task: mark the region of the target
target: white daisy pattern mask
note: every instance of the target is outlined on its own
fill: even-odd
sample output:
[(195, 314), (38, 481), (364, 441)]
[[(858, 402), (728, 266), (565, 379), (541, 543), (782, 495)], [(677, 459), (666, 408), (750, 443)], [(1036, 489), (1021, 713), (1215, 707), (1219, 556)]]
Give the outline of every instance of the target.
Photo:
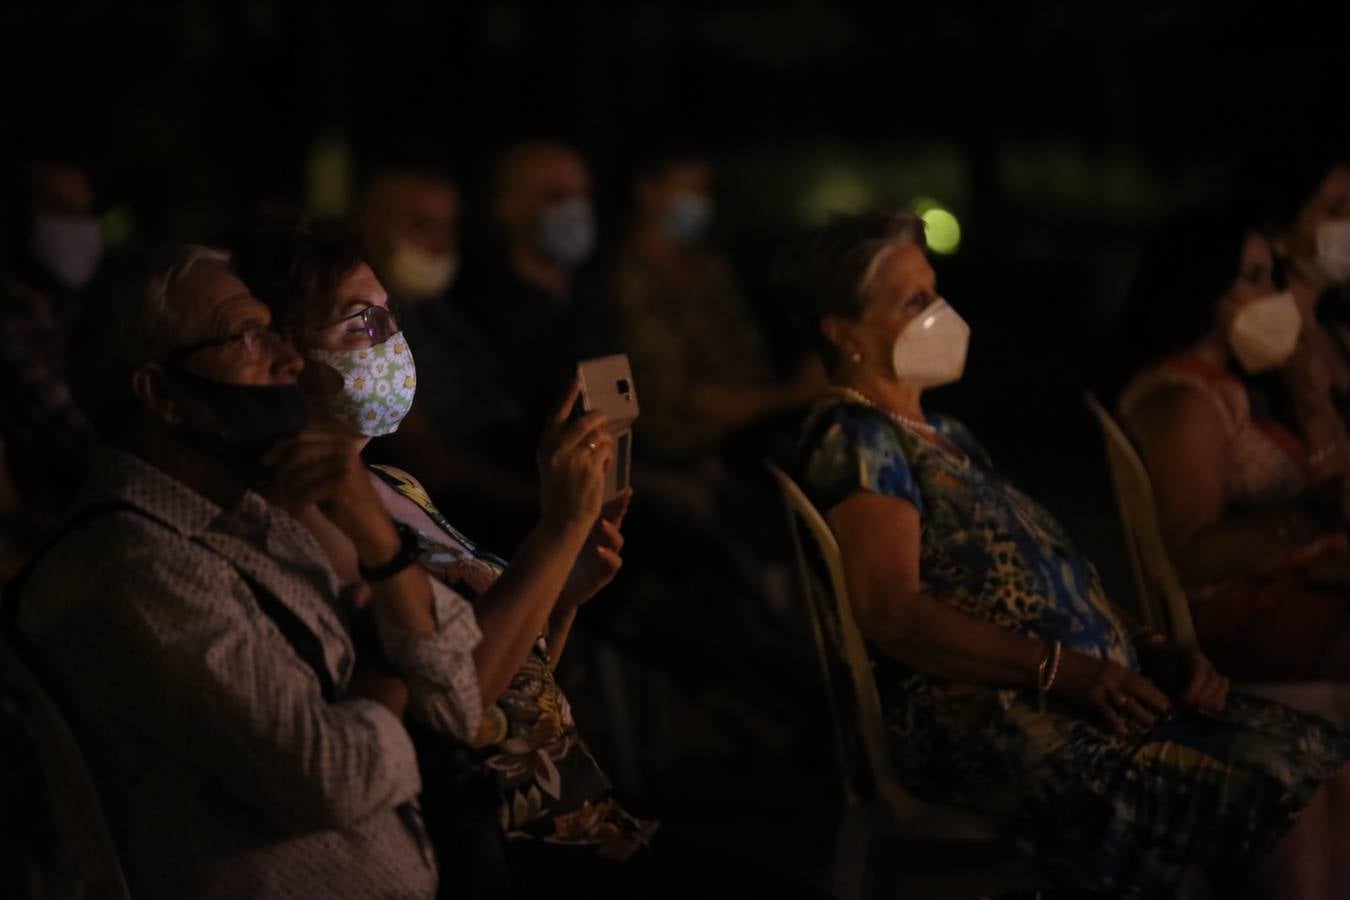
[(371, 347), (352, 350), (335, 351), (312, 349), (308, 352), (308, 359), (330, 366), (343, 377), (343, 390), (322, 400), (329, 413), (358, 432), (371, 437), (386, 435), (395, 431), (411, 407), (416, 385), (416, 370), (410, 348), (403, 334), (399, 332), (382, 343)]

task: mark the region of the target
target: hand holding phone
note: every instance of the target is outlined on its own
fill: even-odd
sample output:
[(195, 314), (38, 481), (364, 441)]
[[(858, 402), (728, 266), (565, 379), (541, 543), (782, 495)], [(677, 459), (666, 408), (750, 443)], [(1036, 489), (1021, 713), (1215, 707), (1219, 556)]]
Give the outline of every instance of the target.
[(613, 468), (614, 441), (605, 429), (605, 416), (598, 411), (586, 412), (574, 417), (575, 401), (580, 398), (580, 381), (574, 381), (550, 418), (537, 451), (537, 460), (540, 476), (540, 503), (544, 518), (565, 526), (580, 525), (589, 529), (600, 514), (604, 498), (606, 473)]
[(578, 364), (578, 378), (582, 391), (573, 412), (574, 417), (594, 410), (604, 414), (606, 422), (605, 429), (614, 441), (614, 463), (606, 473), (605, 502), (611, 501), (629, 487), (631, 476), (632, 426), (640, 413), (628, 357), (624, 353), (610, 356), (586, 360)]

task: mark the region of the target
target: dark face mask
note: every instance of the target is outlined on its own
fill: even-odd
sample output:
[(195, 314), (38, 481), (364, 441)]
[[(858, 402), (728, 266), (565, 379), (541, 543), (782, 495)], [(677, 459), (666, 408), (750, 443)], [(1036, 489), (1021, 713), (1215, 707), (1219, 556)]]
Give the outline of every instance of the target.
[(210, 409), (211, 423), (187, 423), (184, 427), (189, 434), (217, 452), (227, 448), (241, 459), (257, 464), (263, 453), (277, 442), (294, 435), (306, 427), (309, 416), (307, 399), (298, 385), (247, 385), (222, 382), (200, 376), (176, 366), (168, 369), (174, 380)]

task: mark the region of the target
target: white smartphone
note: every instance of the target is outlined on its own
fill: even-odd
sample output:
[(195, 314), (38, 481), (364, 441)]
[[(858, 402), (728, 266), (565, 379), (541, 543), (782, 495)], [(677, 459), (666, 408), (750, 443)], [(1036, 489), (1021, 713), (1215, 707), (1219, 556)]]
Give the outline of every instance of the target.
[(586, 360), (578, 364), (578, 374), (581, 386), (580, 409), (586, 412), (597, 410), (605, 414), (607, 421), (606, 431), (615, 438), (615, 462), (606, 475), (606, 500), (612, 499), (628, 487), (631, 478), (632, 427), (639, 414), (639, 407), (627, 354), (619, 354)]

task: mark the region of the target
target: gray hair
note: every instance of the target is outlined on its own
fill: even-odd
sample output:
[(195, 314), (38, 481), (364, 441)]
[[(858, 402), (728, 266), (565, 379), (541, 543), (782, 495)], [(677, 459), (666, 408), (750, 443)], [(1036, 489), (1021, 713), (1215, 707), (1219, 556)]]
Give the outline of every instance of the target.
[(189, 298), (181, 296), (180, 288), (190, 273), (200, 265), (229, 266), (230, 254), (224, 250), (196, 244), (167, 245), (143, 257), (120, 260), (108, 266), (90, 292), (73, 327), (68, 353), (70, 386), (78, 405), (106, 438), (115, 435), (137, 407), (130, 382), (135, 371), (147, 363), (158, 361), (184, 342)]
[(894, 213), (891, 220), (892, 226), (885, 235), (862, 245), (863, 253), (870, 252), (871, 256), (859, 279), (856, 290), (859, 297), (866, 298), (879, 271), (894, 251), (903, 246), (917, 244), (922, 248), (926, 247), (924, 221), (918, 216), (908, 211)]
[(779, 253), (770, 276), (773, 290), (797, 328), (819, 353), (827, 369), (832, 371), (840, 362), (839, 352), (821, 332), (821, 322), (828, 316), (856, 320), (865, 308), (871, 288), (886, 259), (898, 248), (910, 244), (927, 249), (923, 220), (912, 211), (880, 209), (836, 217), (803, 235)]

